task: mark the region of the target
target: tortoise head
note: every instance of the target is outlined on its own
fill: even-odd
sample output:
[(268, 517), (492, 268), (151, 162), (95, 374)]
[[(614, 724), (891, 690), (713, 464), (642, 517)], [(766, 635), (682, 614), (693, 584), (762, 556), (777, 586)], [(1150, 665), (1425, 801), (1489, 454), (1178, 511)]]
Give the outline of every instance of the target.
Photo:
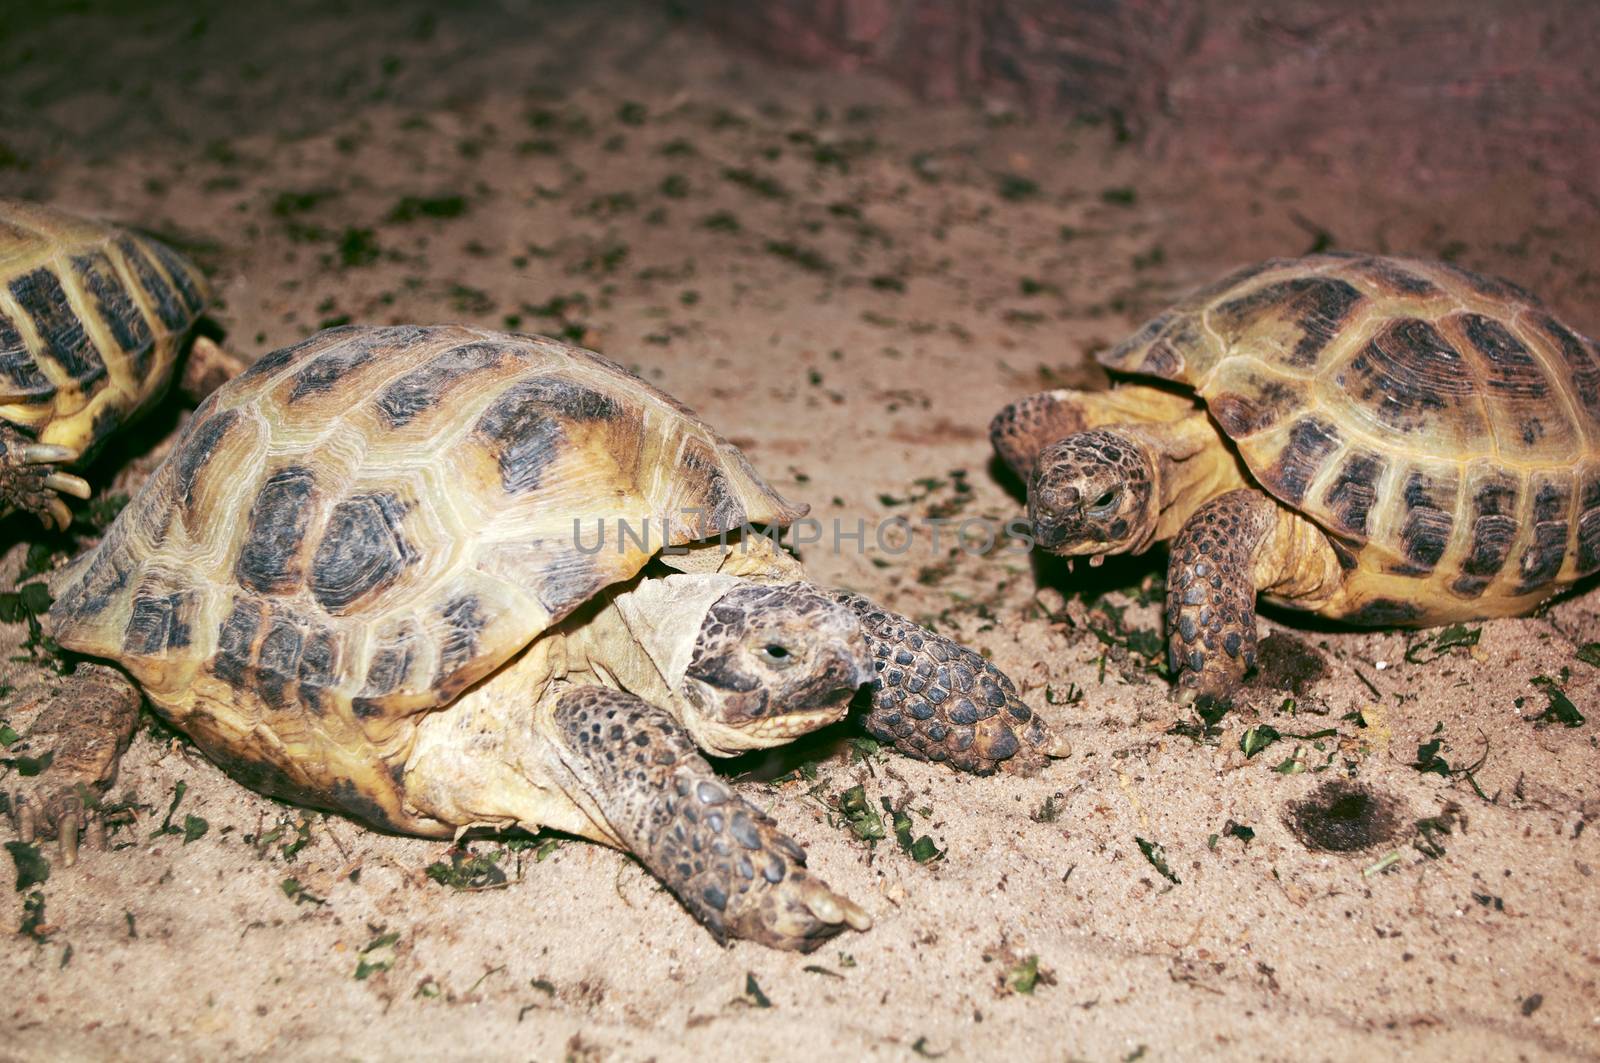
[(1028, 509), (1036, 543), (1061, 556), (1101, 555), (1141, 550), (1152, 540), (1159, 514), (1155, 491), (1156, 463), (1146, 444), (1126, 433), (1115, 430), (1095, 429), (1070, 435), (1041, 450), (1028, 483)]
[(697, 720), (685, 721), (698, 736), (718, 735), (716, 753), (773, 746), (843, 718), (855, 691), (874, 676), (873, 661), (857, 616), (804, 582), (774, 586), (742, 582), (718, 599), (703, 619), (679, 693)]

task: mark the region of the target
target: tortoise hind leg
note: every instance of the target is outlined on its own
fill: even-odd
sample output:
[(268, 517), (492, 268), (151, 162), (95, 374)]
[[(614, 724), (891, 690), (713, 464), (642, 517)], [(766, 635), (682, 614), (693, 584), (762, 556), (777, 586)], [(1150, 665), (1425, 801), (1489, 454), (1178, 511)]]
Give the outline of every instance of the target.
[(772, 947), (809, 952), (847, 927), (865, 931), (872, 923), (866, 912), (807, 873), (804, 850), (778, 830), (773, 820), (732, 792), (711, 770), (684, 729), (666, 711), (629, 694), (597, 685), (569, 690), (554, 703), (552, 725), (558, 767), (574, 780), (579, 804), (594, 806), (626, 849), (634, 853), (720, 940), (741, 937)]
[(77, 453), (68, 447), (38, 443), (5, 424), (0, 423), (0, 516), (14, 509), (32, 513), (47, 526), (64, 530), (71, 522), (71, 512), (58, 496), (63, 493), (82, 499), (90, 497), (90, 486), (79, 477), (59, 471), (53, 466), (76, 459)]
[(1255, 662), (1257, 645), (1255, 598), (1263, 589), (1310, 608), (1334, 595), (1342, 581), (1342, 570), (1331, 546), (1320, 528), (1257, 490), (1245, 488), (1221, 494), (1198, 509), (1175, 538), (1170, 549), (1166, 608), (1170, 666), (1178, 681), (1174, 694), (1178, 699), (1227, 704)]
[(206, 336), (196, 335), (191, 343), (182, 368), (178, 389), (188, 398), (197, 403), (227, 382), (248, 369), (251, 363), (242, 357), (226, 350)]
[(31, 700), (44, 704), (14, 751), (44, 765), (35, 776), (20, 777), (11, 798), (11, 812), (22, 842), (31, 843), (38, 837), (56, 836), (63, 865), (70, 866), (77, 860), (80, 830), (86, 833), (92, 847), (105, 848), (105, 826), (97, 811), (98, 798), (109, 788), (136, 724), (141, 698), (133, 684), (114, 669), (99, 665), (81, 665), (51, 690), (37, 692)]

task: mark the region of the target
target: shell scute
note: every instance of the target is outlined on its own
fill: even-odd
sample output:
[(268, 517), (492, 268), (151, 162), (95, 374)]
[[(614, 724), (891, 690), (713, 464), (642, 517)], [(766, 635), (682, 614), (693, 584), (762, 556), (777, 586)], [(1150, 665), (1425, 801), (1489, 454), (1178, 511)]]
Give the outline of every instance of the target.
[(1318, 256), (1260, 263), (1182, 301), (1099, 359), (1110, 369), (1155, 375), (1192, 385), (1260, 485), (1334, 534), (1356, 573), (1384, 574), (1350, 601), (1351, 613), (1413, 593), (1410, 621), (1454, 615), (1480, 599), (1496, 598), (1495, 610), (1522, 608), (1535, 597), (1600, 566), (1600, 345), (1562, 323), (1526, 289), (1443, 263), (1365, 255)]

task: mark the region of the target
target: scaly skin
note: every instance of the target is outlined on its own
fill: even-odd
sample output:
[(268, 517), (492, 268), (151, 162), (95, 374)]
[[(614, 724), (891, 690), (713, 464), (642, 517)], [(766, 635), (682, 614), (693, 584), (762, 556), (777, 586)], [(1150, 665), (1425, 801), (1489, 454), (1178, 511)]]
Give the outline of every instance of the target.
[(1248, 670), (1254, 667), (1257, 648), (1255, 609), (1257, 568), (1273, 568), (1271, 557), (1260, 557), (1273, 541), (1276, 505), (1259, 491), (1244, 489), (1223, 494), (1199, 508), (1174, 541), (1170, 551), (1167, 597), (1169, 661), (1178, 683), (1175, 695), (1181, 699), (1229, 701)]
[(622, 691), (589, 685), (560, 696), (553, 713), (559, 739), (554, 755), (601, 811), (622, 842), (723, 942), (732, 937), (749, 939), (771, 947), (809, 952), (848, 927), (865, 931), (872, 923), (866, 912), (807, 874), (804, 850), (777, 828), (773, 820), (735, 794), (715, 776), (685, 730), (665, 711)]
[(1043, 767), (1048, 756), (1066, 756), (1066, 743), (1053, 739), (1045, 725), (1018, 696), (1011, 680), (976, 652), (848, 591), (833, 591), (830, 597), (852, 609), (861, 619), (878, 673), (873, 681), (873, 708), (865, 722), (870, 734), (905, 754), (923, 760), (944, 762), (957, 769), (985, 776), (1001, 768), (1028, 775)]
[(55, 689), (33, 695), (32, 700), (46, 702), (26, 734), (22, 748), (31, 758), (51, 757), (49, 765), (35, 777), (15, 777), (11, 804), (13, 818), (22, 842), (31, 843), (38, 837), (57, 837), (62, 864), (70, 866), (77, 860), (80, 832), (86, 833), (92, 847), (105, 848), (105, 826), (96, 807), (96, 799), (110, 787), (134, 729), (141, 701), (138, 691), (121, 673), (102, 665), (82, 664)]

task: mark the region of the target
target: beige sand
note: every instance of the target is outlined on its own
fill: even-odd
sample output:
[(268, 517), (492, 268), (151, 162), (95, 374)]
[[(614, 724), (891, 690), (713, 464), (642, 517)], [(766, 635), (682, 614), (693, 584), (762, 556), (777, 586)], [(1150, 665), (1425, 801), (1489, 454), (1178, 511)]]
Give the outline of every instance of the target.
[[(1015, 556), (932, 555), (924, 538), (906, 555), (807, 552), (811, 571), (950, 630), (991, 654), (1072, 737), (1078, 752), (1034, 779), (973, 779), (899, 758), (820, 748), (815, 780), (739, 783), (809, 849), (811, 868), (874, 912), (878, 926), (804, 957), (715, 943), (634, 861), (589, 843), (505, 855), (506, 887), (457, 893), (425, 875), (447, 846), (388, 836), (257, 797), (178, 744), (140, 732), (116, 788), (149, 810), (103, 853), (45, 883), (45, 944), (18, 935), (25, 894), (0, 900), (0, 1058), (1050, 1059), (1594, 1058), (1600, 1051), (1600, 828), (1600, 671), (1574, 654), (1600, 637), (1600, 592), (1577, 593), (1539, 617), (1484, 624), (1477, 645), (1409, 664), (1406, 634), (1287, 628), (1326, 667), (1284, 716), (1270, 680), (1204, 744), (1167, 730), (1181, 716), (1142, 659), (1095, 637), (1094, 593), (1161, 576), (1158, 557), (1110, 564), (1088, 578)], [(0, 38), (7, 162), (0, 188), (178, 235), (218, 278), (231, 342), (253, 357), (337, 318), (365, 322), (461, 320), (577, 334), (683, 399), (738, 441), (780, 488), (831, 518), (1016, 514), (1020, 504), (992, 467), (984, 427), (998, 405), (1046, 382), (1092, 380), (1085, 358), (1177, 292), (1249, 258), (1304, 252), (1323, 229), (1342, 247), (1445, 254), (1536, 288), (1580, 328), (1600, 330), (1594, 196), (1526, 171), (1446, 180), (1289, 159), (1145, 161), (1098, 128), (1029, 122), (975, 109), (925, 110), (878, 83), (769, 70), (653, 13), (511, 6), (429, 23), (422, 5), (319, 15), (216, 10), (199, 23), (173, 5), (113, 21), (63, 15)], [(1289, 827), (1290, 806), (1336, 775), (1368, 788), (1390, 832), (1360, 852), (1312, 852)], [(945, 855), (919, 865), (888, 838), (869, 851), (828, 806), (855, 784), (905, 807)], [(182, 415), (176, 407), (130, 438), (128, 460), (99, 469), (101, 489), (136, 487)], [(1537, 675), (1553, 676), (1590, 719), (1579, 729), (1530, 722), (1547, 705)], [(1337, 728), (1337, 738), (1281, 741), (1247, 761), (1238, 748), (1245, 729), (1267, 721), (1283, 733)], [(205, 836), (152, 838), (179, 782)], [(1450, 767), (1478, 766), (1475, 782), (1413, 769), (1419, 744), (1436, 737)], [(460, 195), (463, 214), (394, 219), (405, 198)], [(1127, 631), (1159, 628), (1158, 610), (1116, 590)], [(1171, 883), (1142, 855), (1137, 838), (1163, 845)], [(1010, 975), (1036, 955), (1039, 977), (1025, 994)], [(11, 550), (0, 583), (9, 587), (22, 555)], [(1301, 749), (1302, 773), (1273, 771)], [(310, 841), (285, 859), (300, 821)]]

